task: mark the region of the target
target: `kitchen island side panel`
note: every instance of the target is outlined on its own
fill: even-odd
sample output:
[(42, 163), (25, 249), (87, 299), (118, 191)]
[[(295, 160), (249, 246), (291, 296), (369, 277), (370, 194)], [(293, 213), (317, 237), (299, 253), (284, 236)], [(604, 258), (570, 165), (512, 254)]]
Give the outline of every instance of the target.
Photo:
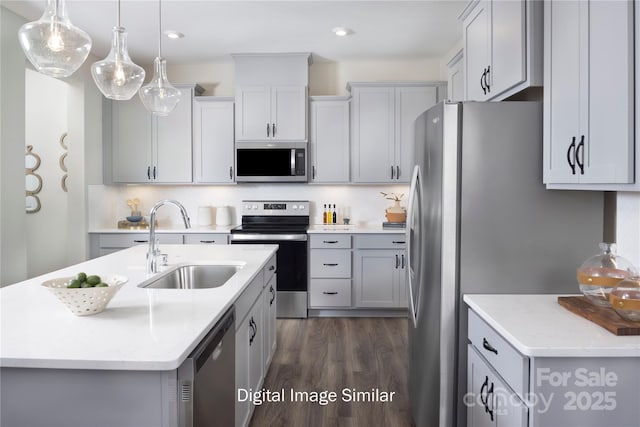
[(177, 371), (134, 371), (11, 368), (3, 367), (0, 371), (0, 394), (2, 398), (2, 409), (0, 413), (0, 425), (10, 427), (51, 427), (55, 426), (74, 427), (177, 427)]

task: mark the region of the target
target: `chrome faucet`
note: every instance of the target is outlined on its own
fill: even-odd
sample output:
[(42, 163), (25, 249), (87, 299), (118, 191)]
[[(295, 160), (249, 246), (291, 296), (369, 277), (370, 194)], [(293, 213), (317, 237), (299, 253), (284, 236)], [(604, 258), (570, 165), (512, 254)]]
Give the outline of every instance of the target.
[(156, 273), (158, 270), (158, 259), (161, 255), (155, 235), (155, 218), (158, 208), (166, 204), (172, 204), (180, 209), (183, 218), (184, 224), (187, 229), (191, 227), (189, 217), (186, 210), (182, 204), (174, 200), (165, 199), (158, 202), (150, 211), (149, 226), (149, 249), (147, 255), (147, 273)]

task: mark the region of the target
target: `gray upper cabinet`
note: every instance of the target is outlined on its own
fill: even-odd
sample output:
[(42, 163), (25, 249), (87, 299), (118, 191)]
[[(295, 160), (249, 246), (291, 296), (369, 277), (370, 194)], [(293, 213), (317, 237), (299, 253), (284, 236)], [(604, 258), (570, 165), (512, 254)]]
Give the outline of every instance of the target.
[(453, 102), (457, 102), (464, 101), (464, 60), (463, 62), (464, 55), (463, 50), (459, 50), (447, 64), (447, 71), (448, 77), (447, 84), (448, 94), (447, 99)]
[(467, 6), (459, 18), (463, 20), (465, 99), (479, 101), (504, 99), (530, 86), (541, 86), (543, 81), (543, 72), (542, 53), (543, 41), (542, 2), (526, 0), (503, 1), (499, 0), (472, 0)]
[(225, 184), (234, 183), (234, 99), (230, 97), (197, 97), (194, 101), (194, 115), (193, 119), (194, 137), (194, 155), (193, 159), (194, 173), (194, 182), (210, 184)]
[(555, 1), (545, 3), (545, 88), (544, 111), (544, 181), (548, 188), (623, 191), (640, 190), (639, 175), (637, 170), (639, 155), (635, 153), (634, 126), (634, 3), (629, 1), (605, 2), (592, 1), (576, 2)]
[(129, 101), (106, 102), (105, 126), (107, 135), (105, 147), (105, 181), (116, 183), (192, 183), (192, 102), (196, 91), (201, 92), (201, 87), (194, 85), (175, 85), (182, 93), (181, 99), (176, 108), (169, 116), (163, 117), (154, 116), (147, 111), (137, 95)]
[(349, 83), (348, 88), (352, 94), (351, 109), (351, 182), (388, 183), (408, 183), (413, 165), (414, 140), (413, 123), (417, 116), (438, 102), (445, 95), (446, 83), (441, 82), (425, 83)]
[(349, 182), (349, 122), (349, 109), (350, 103), (348, 97), (321, 96), (323, 97), (310, 97), (310, 137), (309, 146), (311, 173), (310, 183), (330, 183)]
[(233, 54), (236, 73), (235, 120), (235, 142), (307, 142), (307, 105), (308, 69), (311, 59), (309, 53), (292, 53), (290, 54)]

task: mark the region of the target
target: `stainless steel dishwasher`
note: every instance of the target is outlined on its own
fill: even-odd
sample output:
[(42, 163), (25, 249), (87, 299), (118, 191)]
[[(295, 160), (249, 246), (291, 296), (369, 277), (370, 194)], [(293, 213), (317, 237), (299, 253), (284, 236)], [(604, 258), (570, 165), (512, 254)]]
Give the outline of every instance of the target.
[(235, 308), (231, 307), (216, 325), (205, 337), (178, 369), (178, 426), (183, 427), (213, 427), (218, 426), (225, 427), (235, 425)]

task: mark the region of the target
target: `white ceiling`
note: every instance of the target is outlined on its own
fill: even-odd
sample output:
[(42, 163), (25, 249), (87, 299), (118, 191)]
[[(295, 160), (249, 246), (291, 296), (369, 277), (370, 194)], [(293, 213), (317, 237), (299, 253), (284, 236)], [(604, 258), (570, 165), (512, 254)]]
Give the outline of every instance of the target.
[[(163, 39), (163, 55), (171, 63), (204, 63), (231, 60), (229, 53), (278, 52), (312, 52), (314, 60), (345, 61), (358, 60), (441, 59), (461, 37), (461, 25), (457, 18), (468, 0), (376, 1), (327, 1), (323, 0), (275, 1), (164, 0), (162, 4), (163, 30), (175, 30), (184, 33), (187, 37), (177, 40)], [(128, 31), (129, 51), (134, 62), (149, 64), (157, 54), (158, 22), (158, 0), (121, 0), (121, 23)], [(67, 9), (72, 22), (89, 33), (93, 40), (93, 53), (98, 57), (105, 57), (110, 44), (111, 30), (116, 22), (117, 0), (68, 0)], [(40, 18), (45, 6), (46, 0), (3, 0), (3, 5), (30, 21)], [(354, 34), (340, 38), (330, 31), (339, 25), (353, 29)]]

